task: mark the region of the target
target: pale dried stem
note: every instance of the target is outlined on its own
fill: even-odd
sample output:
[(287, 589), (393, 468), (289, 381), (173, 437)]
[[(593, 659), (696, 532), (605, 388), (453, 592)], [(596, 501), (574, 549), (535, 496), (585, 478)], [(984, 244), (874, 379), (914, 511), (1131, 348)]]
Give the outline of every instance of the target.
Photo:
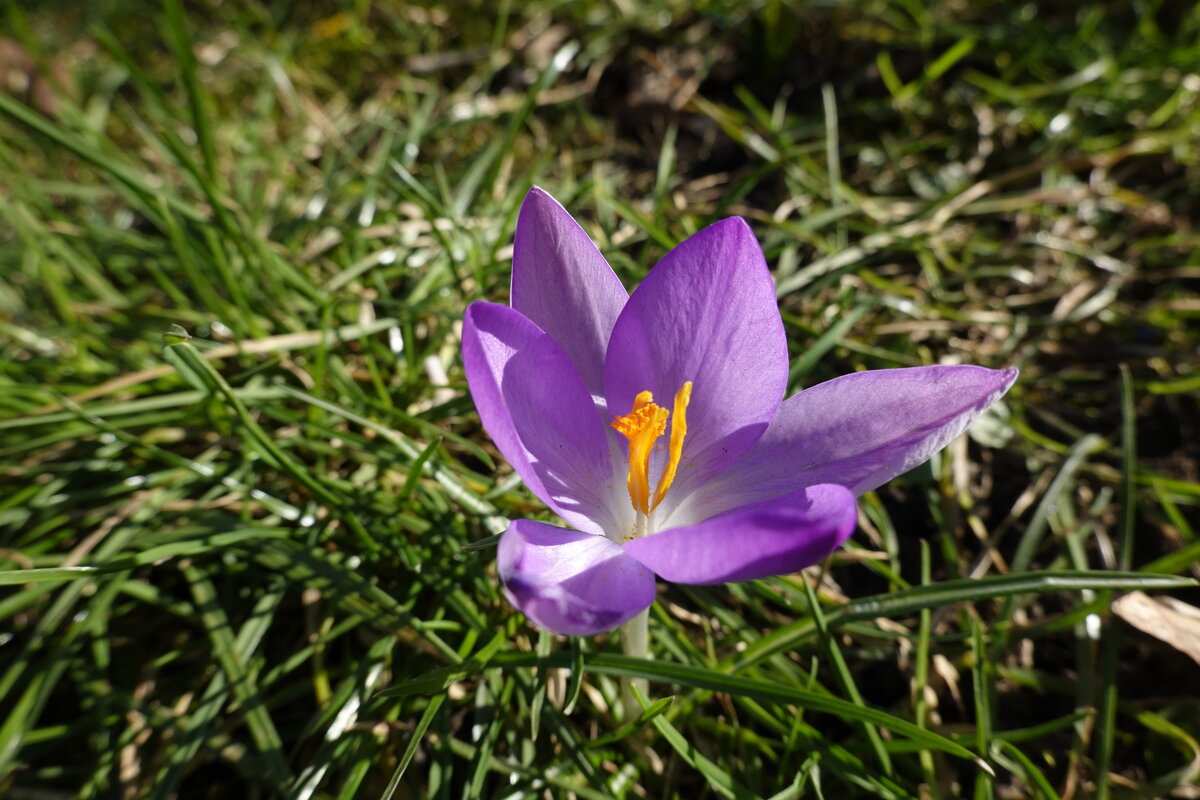
[[(648, 621), (649, 609), (645, 609), (621, 627), (621, 636), (624, 653), (629, 656), (643, 659), (649, 657), (648, 640)], [(640, 714), (642, 709), (632, 690), (634, 686), (645, 697), (648, 692), (648, 682), (641, 678), (621, 678), (621, 695), (622, 715), (625, 722), (634, 719)]]

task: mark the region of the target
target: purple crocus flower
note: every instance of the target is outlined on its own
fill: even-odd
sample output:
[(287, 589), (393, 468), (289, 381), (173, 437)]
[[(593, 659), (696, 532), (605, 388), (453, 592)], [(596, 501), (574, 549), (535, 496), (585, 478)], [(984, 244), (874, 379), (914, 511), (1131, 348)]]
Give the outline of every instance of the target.
[(527, 195), (516, 226), (510, 307), (478, 301), (467, 309), (463, 331), (463, 357), (468, 383), (486, 431), (529, 488), (575, 530), (524, 519), (513, 521), (499, 540), (498, 566), (508, 599), (539, 627), (566, 635), (588, 635), (620, 626), (654, 602), (656, 575), (678, 583), (711, 584), (792, 573), (818, 561), (840, 546), (856, 526), (856, 497), (923, 462), (965, 430), (969, 423), (1010, 388), (1018, 371), (944, 365), (846, 374), (785, 399), (789, 354), (771, 277), (753, 232), (740, 217), (719, 221), (676, 246), (655, 266), (630, 296), (586, 233), (552, 197), (535, 186)]

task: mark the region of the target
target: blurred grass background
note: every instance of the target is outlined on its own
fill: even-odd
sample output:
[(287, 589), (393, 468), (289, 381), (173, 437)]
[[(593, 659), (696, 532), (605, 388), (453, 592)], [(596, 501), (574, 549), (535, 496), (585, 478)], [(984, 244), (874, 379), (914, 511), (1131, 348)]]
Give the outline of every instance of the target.
[[(1111, 612), (1114, 592), (1154, 588), (1196, 604), (1200, 486), (1200, 256), (1200, 9), (1189, 2), (706, 2), (215, 2), (5, 2), (0, 27), (0, 795), (16, 798), (701, 798), (1200, 797), (1200, 672), (1186, 652), (1126, 625)], [(723, 587), (662, 586), (651, 618), (652, 664), (622, 658), (613, 636), (571, 641), (539, 634), (502, 600), (489, 541), (510, 516), (548, 517), (493, 451), (467, 396), (458, 356), (459, 318), (472, 299), (505, 300), (516, 209), (536, 181), (578, 216), (631, 288), (672, 244), (717, 218), (738, 213), (751, 221), (773, 268), (793, 353), (792, 390), (853, 370), (948, 362), (1021, 367), (1023, 376), (1002, 404), (929, 465), (862, 499), (859, 531), (845, 551), (805, 575)], [(617, 678), (649, 677), (649, 709), (637, 720), (618, 719)], [(1197, 632), (1155, 603), (1154, 626)]]

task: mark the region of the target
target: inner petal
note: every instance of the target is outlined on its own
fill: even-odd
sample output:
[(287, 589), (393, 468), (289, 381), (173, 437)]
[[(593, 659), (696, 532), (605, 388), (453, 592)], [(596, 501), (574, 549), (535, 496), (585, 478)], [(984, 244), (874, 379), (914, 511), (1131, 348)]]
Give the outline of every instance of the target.
[[(763, 432), (779, 407), (788, 379), (787, 343), (770, 272), (747, 224), (734, 217), (703, 230), (680, 245), (655, 266), (629, 298), (615, 324), (605, 349), (605, 391), (610, 415), (627, 413), (639, 391), (650, 390), (663, 406), (689, 380), (696, 382), (687, 409), (689, 427), (685, 457), (680, 461), (671, 490), (656, 513), (661, 518), (682, 496), (700, 489), (738, 462)], [(658, 446), (652, 464), (655, 478), (667, 456), (666, 447)]]

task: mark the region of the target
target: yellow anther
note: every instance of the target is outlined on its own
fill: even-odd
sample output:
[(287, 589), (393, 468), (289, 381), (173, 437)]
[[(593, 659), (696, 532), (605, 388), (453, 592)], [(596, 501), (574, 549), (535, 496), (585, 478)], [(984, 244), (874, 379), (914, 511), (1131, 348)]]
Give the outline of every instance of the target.
[(669, 458), (657, 485), (653, 502), (651, 509), (655, 508), (661, 503), (673, 481), (682, 455), (683, 442), (687, 432), (686, 415), (686, 410), (690, 400), (693, 382), (687, 381), (676, 394), (674, 399), (673, 414), (669, 444)]
[(675, 419), (672, 424), (667, 463), (659, 479), (651, 502), (649, 480), (650, 457), (655, 443), (666, 431), (667, 410), (654, 404), (652, 394), (647, 390), (636, 395), (631, 414), (617, 417), (611, 425), (629, 440), (629, 469), (627, 483), (632, 504), (639, 513), (647, 515), (660, 504), (674, 478), (681, 457), (684, 438), (686, 434), (686, 408), (690, 400), (692, 384), (687, 381), (675, 396), (674, 409)]

